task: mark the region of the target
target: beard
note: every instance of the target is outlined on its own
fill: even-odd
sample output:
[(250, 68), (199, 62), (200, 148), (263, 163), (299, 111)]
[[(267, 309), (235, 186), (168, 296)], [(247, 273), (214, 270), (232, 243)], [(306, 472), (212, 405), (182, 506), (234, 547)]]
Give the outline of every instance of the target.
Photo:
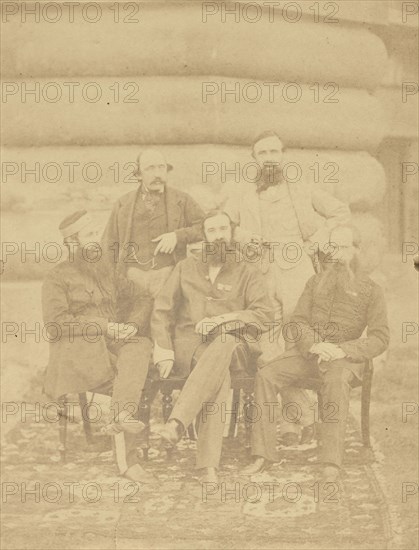
[(336, 285), (338, 289), (342, 289), (346, 293), (351, 293), (355, 292), (355, 285), (356, 276), (359, 270), (359, 261), (357, 256), (356, 256), (349, 262), (336, 262), (326, 261), (322, 264), (324, 270), (321, 277), (319, 288), (320, 289), (329, 282), (336, 281)]
[(95, 258), (95, 251), (90, 252), (89, 249), (85, 249), (83, 255), (83, 250), (81, 246), (78, 246), (74, 254), (74, 264), (77, 269), (82, 273), (92, 278), (96, 281), (100, 280), (104, 271), (101, 267), (102, 263), (100, 259), (97, 261), (90, 261)]
[(235, 255), (236, 249), (232, 243), (224, 239), (219, 239), (211, 243), (205, 243), (210, 246), (210, 247), (206, 256), (207, 260), (210, 265), (218, 265), (223, 264), (229, 261)]
[(257, 191), (260, 192), (272, 186), (280, 184), (283, 180), (281, 166), (276, 163), (265, 162), (262, 167), (259, 181), (257, 183)]

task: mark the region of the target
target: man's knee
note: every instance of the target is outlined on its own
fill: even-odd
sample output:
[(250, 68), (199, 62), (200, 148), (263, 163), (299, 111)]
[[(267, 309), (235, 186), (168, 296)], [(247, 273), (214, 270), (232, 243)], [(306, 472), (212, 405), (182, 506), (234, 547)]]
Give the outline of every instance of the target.
[(151, 357), (152, 343), (150, 339), (145, 337), (138, 337), (136, 342), (128, 342), (123, 345), (119, 352), (118, 362), (123, 361), (135, 362), (139, 368), (144, 366), (148, 367)]
[(325, 385), (331, 385), (345, 387), (350, 387), (353, 377), (353, 373), (349, 368), (345, 367), (334, 367), (332, 366), (328, 369), (322, 373), (323, 383)]
[(223, 355), (227, 354), (232, 355), (237, 352), (240, 352), (243, 344), (235, 335), (229, 334), (220, 334), (215, 337), (213, 341), (209, 344), (208, 349), (211, 353), (220, 353)]

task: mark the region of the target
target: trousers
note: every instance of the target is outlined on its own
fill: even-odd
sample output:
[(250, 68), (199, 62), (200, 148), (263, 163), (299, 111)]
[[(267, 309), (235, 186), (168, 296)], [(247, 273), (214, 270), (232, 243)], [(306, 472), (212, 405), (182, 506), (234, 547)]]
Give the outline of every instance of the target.
[[(314, 272), (312, 261), (306, 253), (302, 252), (302, 259), (292, 269), (283, 269), (278, 262), (266, 263), (264, 276), (268, 292), (274, 312), (274, 320), (278, 323), (262, 335), (259, 343), (262, 350), (262, 354), (257, 362), (262, 366), (273, 361), (288, 347), (282, 336), (282, 328), (289, 320), (304, 289), (306, 282)], [(289, 386), (281, 389), (280, 392), (283, 406), (289, 406), (297, 404), (301, 413), (297, 422), (289, 422), (285, 416), (281, 415), (279, 419), (281, 433), (299, 433), (302, 427), (308, 426), (313, 423), (313, 409), (315, 402), (307, 391), (296, 387)]]
[(169, 418), (179, 420), (185, 428), (199, 415), (196, 468), (218, 467), (221, 455), (224, 426), (230, 419), (229, 413), (226, 409), (231, 385), (231, 374), (236, 374), (242, 370), (241, 361), (237, 359), (242, 357), (244, 344), (236, 341), (235, 336), (223, 334), (217, 337), (205, 347), (189, 377), (188, 377)]
[[(113, 383), (111, 406), (111, 413), (115, 420), (121, 411), (126, 410), (136, 418), (138, 414), (141, 396), (147, 377), (152, 347), (151, 339), (135, 336), (131, 338), (138, 341), (111, 343), (107, 346), (111, 354), (111, 361), (117, 371)], [(117, 465), (122, 475), (129, 467), (137, 463), (136, 435), (122, 432), (115, 436), (115, 448)]]
[(318, 367), (316, 360), (305, 360), (301, 355), (296, 356), (279, 358), (258, 371), (255, 381), (255, 401), (262, 410), (260, 420), (252, 425), (251, 443), (252, 447), (252, 455), (263, 457), (274, 462), (278, 461), (278, 455), (276, 449), (276, 424), (282, 412), (279, 407), (274, 407), (277, 402), (277, 393), (296, 382), (309, 377), (321, 377), (321, 394), (323, 402), (323, 422), (321, 426), (321, 444), (320, 461), (334, 464), (340, 467), (343, 461), (346, 425), (349, 407), (349, 400), (351, 387), (356, 378), (353, 371), (353, 365), (345, 359), (341, 359), (326, 363), (322, 362)]

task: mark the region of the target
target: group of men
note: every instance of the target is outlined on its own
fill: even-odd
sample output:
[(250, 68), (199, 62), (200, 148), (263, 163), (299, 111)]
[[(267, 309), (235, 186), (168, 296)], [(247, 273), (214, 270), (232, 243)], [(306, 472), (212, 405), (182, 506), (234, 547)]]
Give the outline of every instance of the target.
[[(56, 334), (59, 326), (60, 338), (51, 338), (50, 355), (44, 386), (46, 394), (60, 400), (65, 394), (97, 390), (112, 381), (112, 416), (105, 430), (115, 438), (116, 460), (121, 474), (136, 482), (154, 481), (138, 461), (136, 441), (144, 426), (138, 418), (139, 404), (150, 366), (153, 362), (162, 378), (175, 375), (187, 379), (166, 424), (155, 427), (156, 433), (175, 446), (191, 423), (197, 418), (198, 432), (196, 465), (202, 472), (202, 481), (216, 481), (222, 448), (225, 414), (204, 414), (209, 403), (214, 411), (222, 411), (230, 396), (231, 378), (239, 374), (255, 377), (255, 401), (263, 415), (252, 427), (252, 462), (242, 472), (244, 476), (263, 471), (278, 460), (276, 428), (279, 421), (282, 445), (294, 445), (310, 441), (313, 435), (314, 415), (312, 398), (296, 385), (308, 377), (320, 377), (323, 403), (334, 405), (335, 421), (322, 425), (321, 457), (325, 480), (337, 479), (343, 459), (343, 448), (351, 385), (361, 378), (365, 361), (384, 352), (389, 338), (383, 291), (358, 267), (359, 236), (351, 224), (348, 207), (323, 190), (298, 182), (290, 183), (282, 177), (283, 143), (271, 130), (256, 138), (251, 151), (261, 170), (258, 182), (238, 185), (238, 194), (232, 194), (223, 209), (206, 212), (187, 194), (167, 185), (168, 174), (173, 168), (158, 151), (149, 149), (139, 154), (137, 166), (138, 189), (123, 196), (114, 207), (101, 239), (87, 211), (79, 211), (65, 218), (59, 227), (70, 257), (49, 272), (43, 284), (43, 316), (50, 332)], [(291, 422), (281, 414), (288, 404), (298, 405), (298, 421)], [(90, 253), (100, 241), (100, 259)], [(286, 256), (291, 242), (298, 254)], [(254, 251), (256, 258), (249, 259), (249, 249)]]

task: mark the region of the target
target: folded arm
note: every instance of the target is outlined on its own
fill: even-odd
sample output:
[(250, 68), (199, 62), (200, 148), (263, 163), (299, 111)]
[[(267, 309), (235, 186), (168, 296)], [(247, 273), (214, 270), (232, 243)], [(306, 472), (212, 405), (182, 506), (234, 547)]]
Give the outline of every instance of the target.
[(270, 323), (274, 318), (273, 308), (270, 304), (264, 283), (263, 277), (259, 270), (255, 269), (250, 275), (245, 290), (245, 307), (244, 309), (231, 312), (227, 312), (212, 318), (209, 320), (218, 325), (225, 324), (226, 330), (234, 330), (242, 328), (247, 328), (256, 338), (261, 332), (265, 332), (269, 329)]

